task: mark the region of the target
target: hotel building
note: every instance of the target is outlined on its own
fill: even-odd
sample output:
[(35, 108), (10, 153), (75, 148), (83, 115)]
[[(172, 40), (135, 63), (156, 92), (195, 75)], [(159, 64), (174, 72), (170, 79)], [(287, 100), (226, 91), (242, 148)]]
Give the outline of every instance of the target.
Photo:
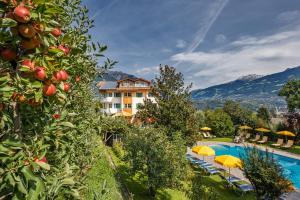
[(145, 99), (149, 99), (153, 102), (156, 102), (150, 91), (151, 82), (147, 80), (140, 78), (126, 78), (115, 82), (109, 81), (102, 81), (97, 84), (101, 97), (102, 108), (102, 112), (111, 115), (118, 114), (126, 116), (130, 116), (135, 115), (137, 111), (139, 106), (143, 104)]

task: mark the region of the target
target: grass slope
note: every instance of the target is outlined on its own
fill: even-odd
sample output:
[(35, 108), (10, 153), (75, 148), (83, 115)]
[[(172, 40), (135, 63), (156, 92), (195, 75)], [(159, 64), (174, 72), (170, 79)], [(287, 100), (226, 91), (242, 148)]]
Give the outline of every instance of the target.
[(123, 200), (120, 190), (120, 186), (118, 182), (115, 177), (115, 173), (113, 169), (112, 169), (108, 160), (106, 149), (101, 141), (101, 138), (98, 138), (98, 143), (97, 147), (93, 153), (94, 161), (92, 167), (88, 173), (86, 181), (87, 187), (88, 188), (85, 197), (86, 200), (95, 200), (93, 199), (102, 200)]

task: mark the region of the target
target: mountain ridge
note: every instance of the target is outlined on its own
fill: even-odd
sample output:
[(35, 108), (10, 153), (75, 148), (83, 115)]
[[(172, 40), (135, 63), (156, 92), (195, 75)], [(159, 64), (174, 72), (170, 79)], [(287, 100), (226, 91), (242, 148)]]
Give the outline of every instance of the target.
[(288, 68), (284, 71), (259, 77), (261, 75), (248, 75), (233, 81), (226, 83), (213, 86), (203, 89), (192, 90), (192, 98), (195, 102), (199, 104), (204, 103), (200, 101), (205, 101), (206, 106), (209, 105), (209, 102), (224, 101), (228, 99), (233, 100), (239, 101), (243, 103), (261, 105), (265, 105), (269, 107), (284, 107), (285, 103), (284, 98), (278, 97), (278, 93), (282, 86), (289, 80), (295, 78), (300, 78), (300, 66), (296, 66), (298, 67)]

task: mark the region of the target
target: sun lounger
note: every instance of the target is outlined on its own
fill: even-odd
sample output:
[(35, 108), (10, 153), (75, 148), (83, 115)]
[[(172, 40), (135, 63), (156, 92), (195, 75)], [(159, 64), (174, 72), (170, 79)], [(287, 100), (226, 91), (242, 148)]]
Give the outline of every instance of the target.
[(277, 141), (277, 143), (271, 144), (271, 145), (275, 147), (279, 147), (283, 145), (283, 139), (280, 139), (280, 137)]
[(251, 137), (251, 134), (249, 132), (245, 137), (246, 141), (247, 140)]
[(205, 170), (211, 175), (220, 173), (220, 171), (216, 169), (212, 168), (208, 169)]
[(208, 132), (207, 131), (207, 136), (209, 136), (210, 138), (214, 138), (217, 137), (213, 135)]
[(254, 142), (261, 140), (260, 139), (260, 135), (256, 135), (257, 136), (253, 139), (249, 141)]
[(232, 141), (235, 143), (239, 143), (241, 138), (239, 137), (241, 136), (235, 136), (234, 140)]
[(212, 167), (213, 165), (209, 163), (199, 163), (200, 166), (205, 167)]
[(254, 189), (252, 185), (250, 184), (235, 184), (235, 185), (240, 191), (244, 192), (253, 191)]
[(210, 137), (207, 133), (203, 132), (202, 134), (204, 137), (205, 138), (210, 138)]
[(268, 137), (267, 136), (263, 136), (263, 139), (259, 141), (256, 142), (262, 144), (263, 144), (267, 143), (268, 139)]
[(285, 148), (291, 148), (293, 146), (294, 142), (293, 140), (288, 140), (286, 144), (280, 147)]
[(224, 178), (230, 183), (233, 183), (241, 181), (241, 179), (234, 176), (229, 176), (227, 177)]

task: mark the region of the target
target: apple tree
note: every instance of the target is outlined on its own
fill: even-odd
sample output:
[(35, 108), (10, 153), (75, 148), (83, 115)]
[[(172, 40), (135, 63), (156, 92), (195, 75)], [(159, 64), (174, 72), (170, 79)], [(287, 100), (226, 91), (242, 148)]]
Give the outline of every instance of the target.
[[(99, 57), (104, 57), (103, 53), (107, 47), (92, 42), (88, 30), (93, 27), (93, 21), (87, 17), (88, 10), (82, 5), (80, 0), (0, 0), (0, 12), (1, 16), (0, 27), (0, 199), (60, 199), (79, 198), (84, 189), (84, 175), (91, 161), (88, 155), (91, 148), (90, 142), (91, 134), (97, 133), (99, 129), (97, 126), (99, 118), (95, 112), (95, 105), (91, 88), (91, 84), (97, 72), (97, 65)], [(115, 63), (107, 59), (103, 67), (108, 68)]]

